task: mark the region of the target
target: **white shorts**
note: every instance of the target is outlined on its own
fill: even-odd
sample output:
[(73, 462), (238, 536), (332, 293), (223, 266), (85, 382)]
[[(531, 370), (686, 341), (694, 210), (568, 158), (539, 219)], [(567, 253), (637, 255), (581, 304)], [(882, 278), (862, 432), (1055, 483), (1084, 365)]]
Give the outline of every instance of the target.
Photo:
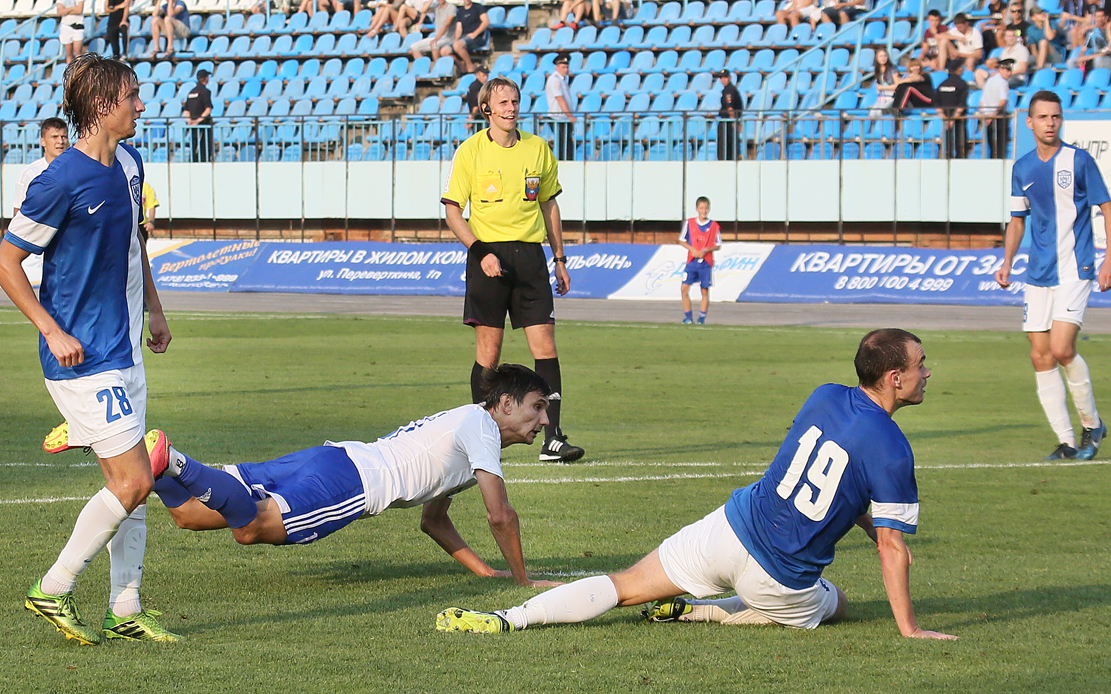
[(59, 29), (59, 41), (62, 46), (67, 45), (71, 43), (84, 41), (84, 25), (82, 20), (79, 28), (71, 27), (69, 19), (64, 19), (60, 22)]
[(126, 452), (142, 439), (144, 434), (147, 393), (144, 366), (140, 364), (126, 369), (107, 371), (74, 379), (60, 380), (46, 380), (46, 386), (58, 409), (69, 425), (69, 445), (74, 446), (90, 446), (99, 458), (109, 458)]
[(821, 15), (822, 8), (816, 3), (799, 9), (798, 11), (801, 17), (808, 20), (812, 18), (815, 15)]
[(1026, 332), (1047, 332), (1054, 321), (1069, 322), (1081, 327), (1093, 283), (1090, 279), (1059, 284), (1055, 287), (1025, 286), (1023, 329)]
[(412, 44), (411, 49), (419, 52), (430, 51), (437, 51), (445, 47), (451, 46), (454, 41), (454, 35), (450, 32), (448, 32), (433, 44), (434, 37), (424, 38)]
[(674, 584), (697, 598), (701, 598), (734, 590), (746, 607), (780, 625), (804, 629), (813, 629), (836, 612), (838, 601), (836, 587), (821, 577), (814, 586), (801, 590), (788, 588), (771, 577), (747, 551), (731, 527), (723, 505), (701, 520), (687, 526), (661, 543), (659, 553), (664, 572)]

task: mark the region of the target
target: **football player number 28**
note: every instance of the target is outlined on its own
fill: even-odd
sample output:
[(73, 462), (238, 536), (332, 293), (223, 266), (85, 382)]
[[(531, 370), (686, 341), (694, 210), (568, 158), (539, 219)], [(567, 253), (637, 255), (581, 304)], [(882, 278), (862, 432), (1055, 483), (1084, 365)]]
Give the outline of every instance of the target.
[[(123, 416), (132, 415), (133, 409), (127, 397), (127, 394), (124, 388), (116, 386), (109, 389), (100, 390), (96, 395), (98, 402), (104, 402), (106, 407), (106, 423), (110, 423), (119, 419)], [(119, 411), (116, 411), (117, 406)]]
[[(778, 495), (787, 501), (795, 490), (794, 505), (806, 517), (817, 522), (823, 520), (828, 512), (849, 460), (847, 452), (832, 440), (825, 441), (811, 460), (815, 447), (823, 432), (816, 426), (812, 426), (800, 437), (798, 447), (786, 473), (776, 489)], [(799, 484), (805, 471), (807, 483)]]

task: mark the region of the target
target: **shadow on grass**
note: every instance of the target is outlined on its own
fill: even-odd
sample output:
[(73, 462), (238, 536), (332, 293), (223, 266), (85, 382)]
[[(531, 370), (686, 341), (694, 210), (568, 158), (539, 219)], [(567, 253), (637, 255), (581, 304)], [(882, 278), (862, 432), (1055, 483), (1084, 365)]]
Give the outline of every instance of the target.
[[(1111, 584), (1096, 584), (1092, 585), (1047, 587), (1034, 590), (1015, 590), (977, 596), (947, 598), (943, 597), (919, 599), (913, 601), (918, 620), (928, 622), (931, 629), (959, 633), (960, 628), (975, 625), (1006, 622), (1078, 611), (1089, 607), (1104, 606), (1111, 601)], [(861, 622), (892, 619), (889, 603), (885, 600), (854, 602), (850, 596), (847, 622)], [(934, 615), (955, 615), (943, 624)]]

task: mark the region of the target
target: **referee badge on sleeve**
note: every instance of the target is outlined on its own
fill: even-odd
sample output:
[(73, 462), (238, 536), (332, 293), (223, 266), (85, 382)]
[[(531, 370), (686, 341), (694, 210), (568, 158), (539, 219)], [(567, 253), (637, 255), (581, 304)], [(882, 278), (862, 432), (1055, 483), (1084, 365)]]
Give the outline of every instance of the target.
[(541, 180), (541, 176), (531, 176), (525, 175), (525, 201), (537, 201), (539, 194)]

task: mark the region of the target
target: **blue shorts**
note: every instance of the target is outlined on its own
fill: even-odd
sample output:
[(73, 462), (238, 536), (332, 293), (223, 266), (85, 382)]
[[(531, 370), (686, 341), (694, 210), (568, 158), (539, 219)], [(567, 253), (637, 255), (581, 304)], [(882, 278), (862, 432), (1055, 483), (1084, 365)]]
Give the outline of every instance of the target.
[(272, 497), (279, 505), (287, 535), (284, 544), (306, 544), (320, 539), (344, 527), (364, 514), (366, 502), (364, 487), (359, 472), (342, 447), (320, 446), (289, 454), (269, 462), (240, 464), (233, 466), (254, 497), (260, 500)]
[(697, 259), (693, 259), (685, 266), (686, 278), (683, 283), (685, 285), (692, 285), (698, 283), (705, 289), (711, 288), (712, 282), (712, 266), (705, 262), (701, 262)]

